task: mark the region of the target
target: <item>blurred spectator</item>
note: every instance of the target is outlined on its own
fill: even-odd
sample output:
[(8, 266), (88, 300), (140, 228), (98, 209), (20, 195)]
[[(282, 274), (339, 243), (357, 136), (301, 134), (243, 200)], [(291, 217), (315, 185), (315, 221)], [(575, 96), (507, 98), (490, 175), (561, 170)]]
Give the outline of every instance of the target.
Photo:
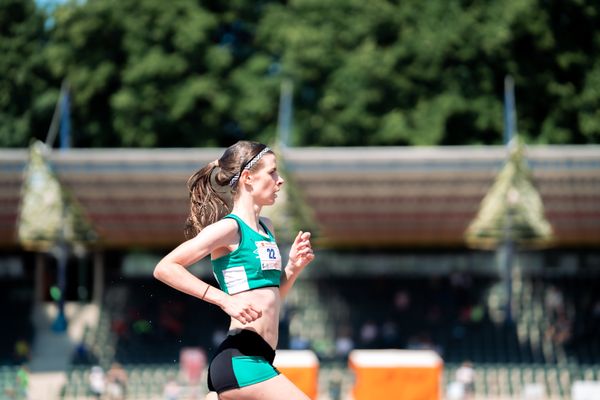
[(472, 323), (475, 324), (479, 324), (483, 319), (485, 315), (485, 310), (482, 304), (475, 304), (471, 309), (470, 318)]
[(391, 319), (387, 319), (384, 323), (381, 328), (381, 335), (383, 347), (384, 346), (389, 348), (398, 347), (399, 343), (399, 338), (397, 326), (395, 321)]
[(89, 389), (91, 396), (96, 397), (94, 398), (100, 399), (104, 393), (106, 387), (105, 374), (103, 369), (99, 366), (92, 366), (88, 379)]
[(412, 336), (408, 339), (407, 348), (413, 350), (432, 350), (436, 352), (440, 355), (444, 354), (443, 353), (443, 349), (438, 345), (434, 343), (430, 336), (428, 332), (423, 331), (418, 334)]
[(471, 321), (471, 317), (472, 309), (471, 305), (465, 305), (459, 309), (458, 317), (459, 321), (463, 323), (467, 323)]
[(554, 286), (550, 285), (546, 291), (544, 300), (545, 304), (546, 311), (551, 318), (556, 318), (564, 309), (564, 302), (562, 293)]
[(107, 373), (107, 379), (106, 390), (109, 400), (120, 400), (124, 399), (126, 395), (127, 381), (127, 373), (119, 363), (113, 363), (111, 367)]
[(310, 341), (310, 346), (316, 354), (318, 358), (325, 358), (330, 357), (335, 350), (335, 348), (332, 348), (331, 341), (324, 338), (316, 338)]
[(559, 315), (555, 324), (556, 328), (556, 336), (555, 340), (559, 345), (563, 345), (567, 343), (571, 339), (572, 327), (572, 322), (567, 316), (565, 312), (561, 312)]
[(163, 396), (164, 400), (178, 400), (180, 396), (181, 392), (181, 388), (176, 379), (170, 376), (165, 384), (163, 391)]
[(16, 398), (19, 399), (24, 399), (22, 400), (28, 399), (29, 379), (29, 371), (27, 365), (21, 365), (18, 370), (16, 376)]
[(304, 337), (294, 335), (290, 335), (290, 349), (295, 350), (304, 350), (309, 349), (311, 344), (309, 340), (304, 338)]
[(446, 393), (446, 400), (463, 400), (464, 398), (464, 389), (462, 385), (458, 382), (456, 380), (452, 380), (448, 385)]
[(354, 349), (354, 341), (352, 337), (352, 332), (349, 326), (345, 325), (339, 331), (335, 341), (335, 350), (336, 356), (344, 358), (348, 356), (349, 352)]
[(558, 314), (555, 320), (550, 323), (546, 331), (546, 338), (551, 341), (556, 345), (562, 346), (566, 344), (571, 338), (572, 331), (571, 322), (564, 311), (563, 311)]
[(455, 289), (463, 289), (467, 290), (471, 288), (472, 282), (472, 278), (468, 273), (461, 271), (452, 271), (450, 278), (450, 282), (451, 286)]
[(474, 384), (475, 378), (475, 374), (472, 363), (466, 360), (456, 371), (455, 376), (456, 381), (462, 386), (463, 391), (463, 400), (471, 399), (474, 397), (475, 389)]
[(397, 290), (394, 296), (394, 305), (397, 311), (399, 312), (403, 312), (407, 310), (410, 306), (411, 302), (410, 295), (406, 290), (402, 289), (398, 290)]
[(200, 347), (187, 347), (181, 349), (179, 359), (180, 357), (180, 366), (182, 375), (185, 379), (186, 384), (191, 385), (197, 385), (207, 364), (207, 358), (204, 349)]
[(15, 342), (14, 349), (14, 356), (16, 364), (22, 364), (28, 362), (30, 359), (30, 347), (28, 342), (24, 338), (20, 338)]
[(360, 333), (360, 346), (364, 348), (372, 348), (375, 344), (376, 340), (379, 335), (378, 328), (374, 321), (368, 319), (361, 328)]
[(87, 364), (93, 362), (92, 355), (87, 346), (83, 340), (78, 342), (76, 346), (74, 351), (73, 362), (77, 364)]
[(125, 338), (127, 336), (128, 332), (127, 323), (123, 316), (118, 316), (120, 317), (115, 317), (111, 322), (111, 330), (116, 334), (119, 339)]

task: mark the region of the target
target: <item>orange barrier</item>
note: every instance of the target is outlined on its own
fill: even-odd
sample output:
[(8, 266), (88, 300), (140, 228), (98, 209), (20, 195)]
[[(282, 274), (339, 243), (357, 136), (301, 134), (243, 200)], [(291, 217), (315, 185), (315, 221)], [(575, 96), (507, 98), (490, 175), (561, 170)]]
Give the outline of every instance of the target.
[(316, 400), (318, 391), (318, 384), (319, 362), (314, 352), (307, 350), (277, 350), (274, 365), (277, 369), (289, 379), (307, 395), (312, 399)]
[(436, 352), (428, 350), (353, 350), (349, 356), (349, 366), (355, 374), (355, 384), (353, 390), (354, 400), (398, 399), (407, 400), (438, 400), (442, 398), (442, 381), (443, 361)]

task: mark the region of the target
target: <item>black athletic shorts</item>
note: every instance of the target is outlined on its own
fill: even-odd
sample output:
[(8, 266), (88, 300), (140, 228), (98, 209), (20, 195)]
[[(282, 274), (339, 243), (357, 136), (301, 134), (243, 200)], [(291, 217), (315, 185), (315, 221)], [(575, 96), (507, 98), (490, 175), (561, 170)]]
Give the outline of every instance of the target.
[(244, 387), (267, 380), (279, 375), (279, 371), (272, 365), (275, 355), (275, 350), (256, 332), (248, 330), (243, 330), (239, 333), (227, 337), (219, 347), (209, 366), (208, 375), (208, 390), (220, 393), (232, 389)]

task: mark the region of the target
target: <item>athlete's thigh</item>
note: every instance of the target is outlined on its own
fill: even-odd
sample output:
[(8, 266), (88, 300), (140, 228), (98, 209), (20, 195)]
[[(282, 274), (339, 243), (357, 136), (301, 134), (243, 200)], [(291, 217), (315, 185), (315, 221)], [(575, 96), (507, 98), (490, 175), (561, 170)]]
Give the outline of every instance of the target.
[(287, 400), (310, 400), (309, 397), (298, 388), (286, 377), (282, 373), (277, 376), (262, 382), (241, 388), (229, 390), (219, 394), (219, 400), (281, 400), (282, 396)]

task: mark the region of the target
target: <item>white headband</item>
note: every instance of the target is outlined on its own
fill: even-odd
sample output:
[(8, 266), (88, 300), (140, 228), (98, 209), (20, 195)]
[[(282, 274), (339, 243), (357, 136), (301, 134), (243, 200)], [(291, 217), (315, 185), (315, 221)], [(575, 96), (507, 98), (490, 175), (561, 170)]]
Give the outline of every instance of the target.
[(270, 147), (266, 147), (261, 151), (248, 162), (242, 170), (234, 175), (229, 183), (230, 186), (233, 187), (236, 185), (240, 177), (241, 173), (245, 170), (249, 170), (255, 166), (266, 153), (271, 151)]

